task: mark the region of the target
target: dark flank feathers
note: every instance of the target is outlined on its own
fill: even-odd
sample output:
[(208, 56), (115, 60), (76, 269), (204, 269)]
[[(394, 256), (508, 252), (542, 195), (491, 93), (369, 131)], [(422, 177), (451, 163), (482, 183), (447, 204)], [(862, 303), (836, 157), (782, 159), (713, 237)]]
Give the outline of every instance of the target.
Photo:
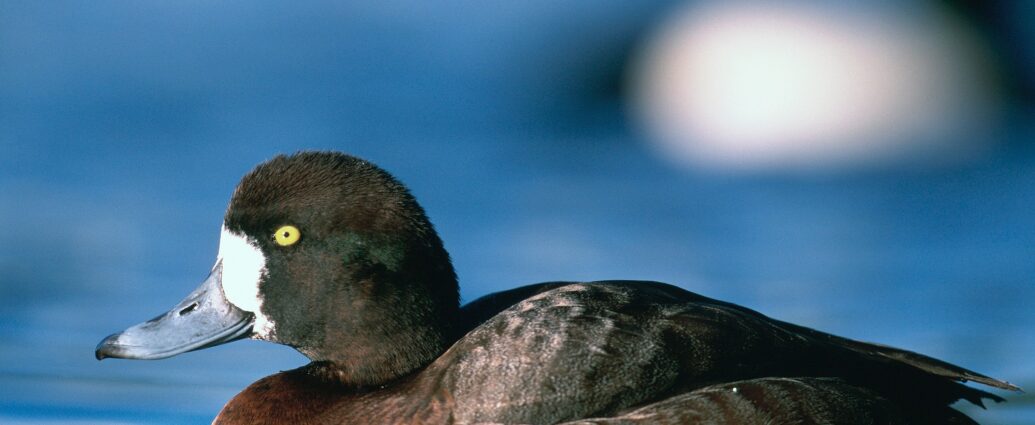
[[(473, 329), (424, 370), (381, 388), (354, 392), (336, 392), (334, 407), (314, 410), (318, 422), (320, 417), (351, 423), (387, 423), (408, 418), (420, 423), (532, 423), (667, 424), (699, 423), (706, 424), (969, 424), (974, 422), (947, 405), (957, 399), (1000, 398), (960, 384), (960, 380), (979, 377), (1006, 389), (1015, 387), (915, 353), (853, 341), (770, 319), (750, 310), (656, 282), (607, 281), (586, 283), (554, 282), (528, 286), (483, 297), (461, 308), (461, 318)], [(265, 410), (282, 402), (253, 404), (249, 393), (258, 385), (266, 391), (275, 382), (278, 396), (309, 392), (323, 384), (313, 374), (320, 366), (312, 365), (259, 381), (228, 405), (220, 419), (229, 421), (231, 412), (248, 415), (226, 423), (242, 423), (278, 413)], [(890, 352), (909, 356), (906, 363), (885, 355)]]

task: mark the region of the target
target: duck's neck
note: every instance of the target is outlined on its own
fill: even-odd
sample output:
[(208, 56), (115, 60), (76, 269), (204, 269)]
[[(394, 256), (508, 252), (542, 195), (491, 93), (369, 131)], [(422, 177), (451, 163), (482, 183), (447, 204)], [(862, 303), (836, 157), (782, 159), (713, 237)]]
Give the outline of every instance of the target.
[(455, 329), (459, 320), (458, 289), (456, 278), (445, 251), (440, 249), (437, 253), (443, 257), (433, 259), (434, 255), (408, 256), (419, 260), (405, 260), (407, 264), (391, 269), (367, 263), (349, 267), (349, 290), (355, 292), (351, 302), (337, 307), (343, 314), (334, 319), (328, 318), (316, 333), (323, 336), (318, 344), (299, 345), (295, 347), (313, 361), (312, 373), (329, 381), (352, 387), (376, 387), (383, 386), (428, 365), (446, 350), (456, 340)]
[(409, 328), (395, 330), (383, 329), (390, 339), (381, 339), (375, 342), (364, 342), (362, 335), (347, 342), (328, 347), (323, 350), (316, 351), (299, 349), (313, 361), (305, 367), (307, 374), (322, 381), (350, 388), (364, 390), (384, 387), (427, 366), (442, 354), (454, 341), (450, 338), (451, 332), (447, 329), (418, 329)]

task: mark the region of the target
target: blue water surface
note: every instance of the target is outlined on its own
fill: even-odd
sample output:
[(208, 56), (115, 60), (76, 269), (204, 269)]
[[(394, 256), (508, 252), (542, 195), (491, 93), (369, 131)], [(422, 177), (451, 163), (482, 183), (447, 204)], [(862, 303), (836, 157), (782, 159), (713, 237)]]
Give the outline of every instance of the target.
[[(479, 2), (345, 4), (338, 2), (64, 2), (4, 1), (0, 8), (0, 423), (206, 423), (232, 395), (262, 376), (303, 365), (307, 360), (290, 348), (248, 340), (155, 362), (93, 359), (93, 347), (106, 335), (164, 312), (201, 282), (214, 260), (222, 212), (238, 178), (259, 162), (278, 153), (307, 149), (341, 149), (378, 163), (408, 184), (427, 210), (455, 260), (465, 301), (493, 291), (545, 280), (653, 279), (754, 308), (771, 316), (846, 336), (916, 350), (1035, 390), (1035, 207), (1035, 153), (1031, 110), (1020, 108), (1003, 125), (987, 155), (962, 164), (817, 171), (722, 174), (678, 166), (656, 153), (628, 119), (621, 86), (623, 67), (641, 32), (668, 9), (667, 2), (523, 2), (487, 5)], [(960, 406), (980, 422), (1006, 424), (1035, 423), (1032, 396), (997, 392), (1010, 400), (987, 410)]]

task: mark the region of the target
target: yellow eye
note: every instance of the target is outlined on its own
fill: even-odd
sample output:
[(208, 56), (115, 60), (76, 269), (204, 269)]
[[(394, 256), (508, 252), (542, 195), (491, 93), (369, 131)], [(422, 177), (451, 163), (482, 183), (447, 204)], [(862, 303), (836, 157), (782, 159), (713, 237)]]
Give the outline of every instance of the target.
[(275, 232), (274, 237), (277, 244), (281, 246), (289, 246), (298, 242), (300, 238), (300, 233), (299, 229), (291, 225), (286, 225), (281, 227)]

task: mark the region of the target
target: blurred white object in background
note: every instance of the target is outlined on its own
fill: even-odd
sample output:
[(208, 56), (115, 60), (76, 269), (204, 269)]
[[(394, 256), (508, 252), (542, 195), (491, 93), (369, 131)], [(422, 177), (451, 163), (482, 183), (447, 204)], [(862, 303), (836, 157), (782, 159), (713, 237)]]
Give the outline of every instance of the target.
[(650, 134), (667, 155), (684, 163), (716, 167), (751, 168), (816, 167), (874, 163), (884, 160), (941, 161), (965, 158), (989, 144), (987, 130), (995, 123), (998, 107), (992, 64), (975, 32), (940, 8), (897, 5), (837, 7), (821, 4), (724, 2), (699, 4), (678, 11), (662, 24), (634, 65), (634, 108)]

